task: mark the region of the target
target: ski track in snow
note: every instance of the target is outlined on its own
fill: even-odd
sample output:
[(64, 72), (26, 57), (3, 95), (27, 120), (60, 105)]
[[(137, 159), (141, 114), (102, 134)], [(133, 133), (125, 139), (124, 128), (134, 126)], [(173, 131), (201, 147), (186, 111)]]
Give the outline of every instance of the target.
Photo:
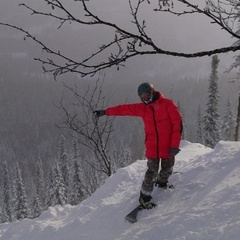
[(74, 207), (69, 205), (63, 207), (59, 206), (50, 208), (38, 218), (32, 220), (28, 219), (12, 223), (5, 223), (0, 225), (0, 240), (136, 240), (239, 240), (240, 228), (240, 168), (239, 164), (240, 158), (240, 143), (220, 141), (213, 150), (200, 144), (181, 141), (181, 152), (176, 156), (175, 172), (170, 179), (170, 183), (174, 183), (175, 189), (161, 189), (155, 188), (153, 194), (153, 200), (158, 204), (157, 208), (150, 210), (143, 210), (139, 215), (139, 222), (132, 224), (123, 219), (138, 203), (139, 191), (146, 168), (146, 160), (139, 160), (127, 167), (118, 170), (114, 175), (107, 179), (105, 184), (98, 189), (92, 196), (79, 205)]

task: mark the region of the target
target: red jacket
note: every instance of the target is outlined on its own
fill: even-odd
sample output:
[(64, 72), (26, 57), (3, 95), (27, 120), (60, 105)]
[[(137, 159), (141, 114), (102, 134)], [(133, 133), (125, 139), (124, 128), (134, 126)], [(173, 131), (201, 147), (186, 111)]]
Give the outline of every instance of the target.
[(141, 117), (144, 123), (145, 131), (145, 136), (146, 158), (170, 158), (170, 148), (179, 148), (181, 137), (181, 123), (182, 119), (177, 107), (172, 100), (165, 98), (161, 93), (157, 92), (159, 98), (155, 101), (149, 104), (142, 103), (130, 104), (126, 104), (113, 107), (106, 108), (106, 115), (111, 116), (132, 116)]

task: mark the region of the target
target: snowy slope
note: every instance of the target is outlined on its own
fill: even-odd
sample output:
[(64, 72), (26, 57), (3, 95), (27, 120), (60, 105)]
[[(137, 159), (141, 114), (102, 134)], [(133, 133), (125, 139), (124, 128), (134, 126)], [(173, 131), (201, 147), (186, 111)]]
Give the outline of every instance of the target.
[(125, 221), (124, 217), (138, 202), (139, 189), (146, 169), (146, 160), (140, 160), (128, 167), (119, 170), (99, 189), (88, 199), (76, 207), (68, 206), (51, 208), (36, 219), (0, 225), (0, 240), (132, 240), (136, 239), (143, 240), (239, 240), (240, 228), (240, 142), (221, 142), (212, 150), (200, 144), (195, 144), (183, 141), (181, 145), (182, 152), (177, 156), (175, 168), (176, 173), (172, 176), (170, 182), (175, 185), (175, 190), (169, 190), (154, 189), (153, 198), (158, 204), (158, 208), (151, 210), (145, 210), (140, 214), (138, 223), (132, 224)]

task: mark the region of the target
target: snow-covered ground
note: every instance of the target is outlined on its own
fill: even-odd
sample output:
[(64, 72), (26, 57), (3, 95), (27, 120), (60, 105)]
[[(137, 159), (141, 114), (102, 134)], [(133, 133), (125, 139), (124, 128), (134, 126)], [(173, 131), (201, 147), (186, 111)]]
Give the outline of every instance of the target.
[(182, 141), (181, 146), (182, 151), (176, 157), (175, 173), (171, 177), (170, 182), (175, 185), (175, 189), (171, 190), (154, 189), (153, 198), (158, 205), (155, 209), (141, 211), (138, 222), (133, 224), (126, 222), (124, 216), (138, 204), (139, 189), (146, 169), (146, 160), (140, 160), (129, 166), (119, 170), (100, 188), (89, 198), (79, 205), (75, 207), (68, 205), (64, 207), (59, 206), (51, 208), (35, 220), (25, 220), (8, 224), (0, 224), (0, 240), (135, 240), (239, 240), (240, 230), (240, 142), (221, 142), (216, 145), (215, 149), (211, 149), (199, 144)]

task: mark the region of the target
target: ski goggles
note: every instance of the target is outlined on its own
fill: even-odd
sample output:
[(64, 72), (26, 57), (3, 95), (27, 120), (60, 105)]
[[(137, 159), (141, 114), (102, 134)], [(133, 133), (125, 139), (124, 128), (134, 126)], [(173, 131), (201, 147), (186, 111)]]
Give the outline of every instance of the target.
[(140, 98), (143, 102), (147, 102), (151, 99), (152, 93), (150, 92), (146, 93), (144, 93), (139, 96)]

